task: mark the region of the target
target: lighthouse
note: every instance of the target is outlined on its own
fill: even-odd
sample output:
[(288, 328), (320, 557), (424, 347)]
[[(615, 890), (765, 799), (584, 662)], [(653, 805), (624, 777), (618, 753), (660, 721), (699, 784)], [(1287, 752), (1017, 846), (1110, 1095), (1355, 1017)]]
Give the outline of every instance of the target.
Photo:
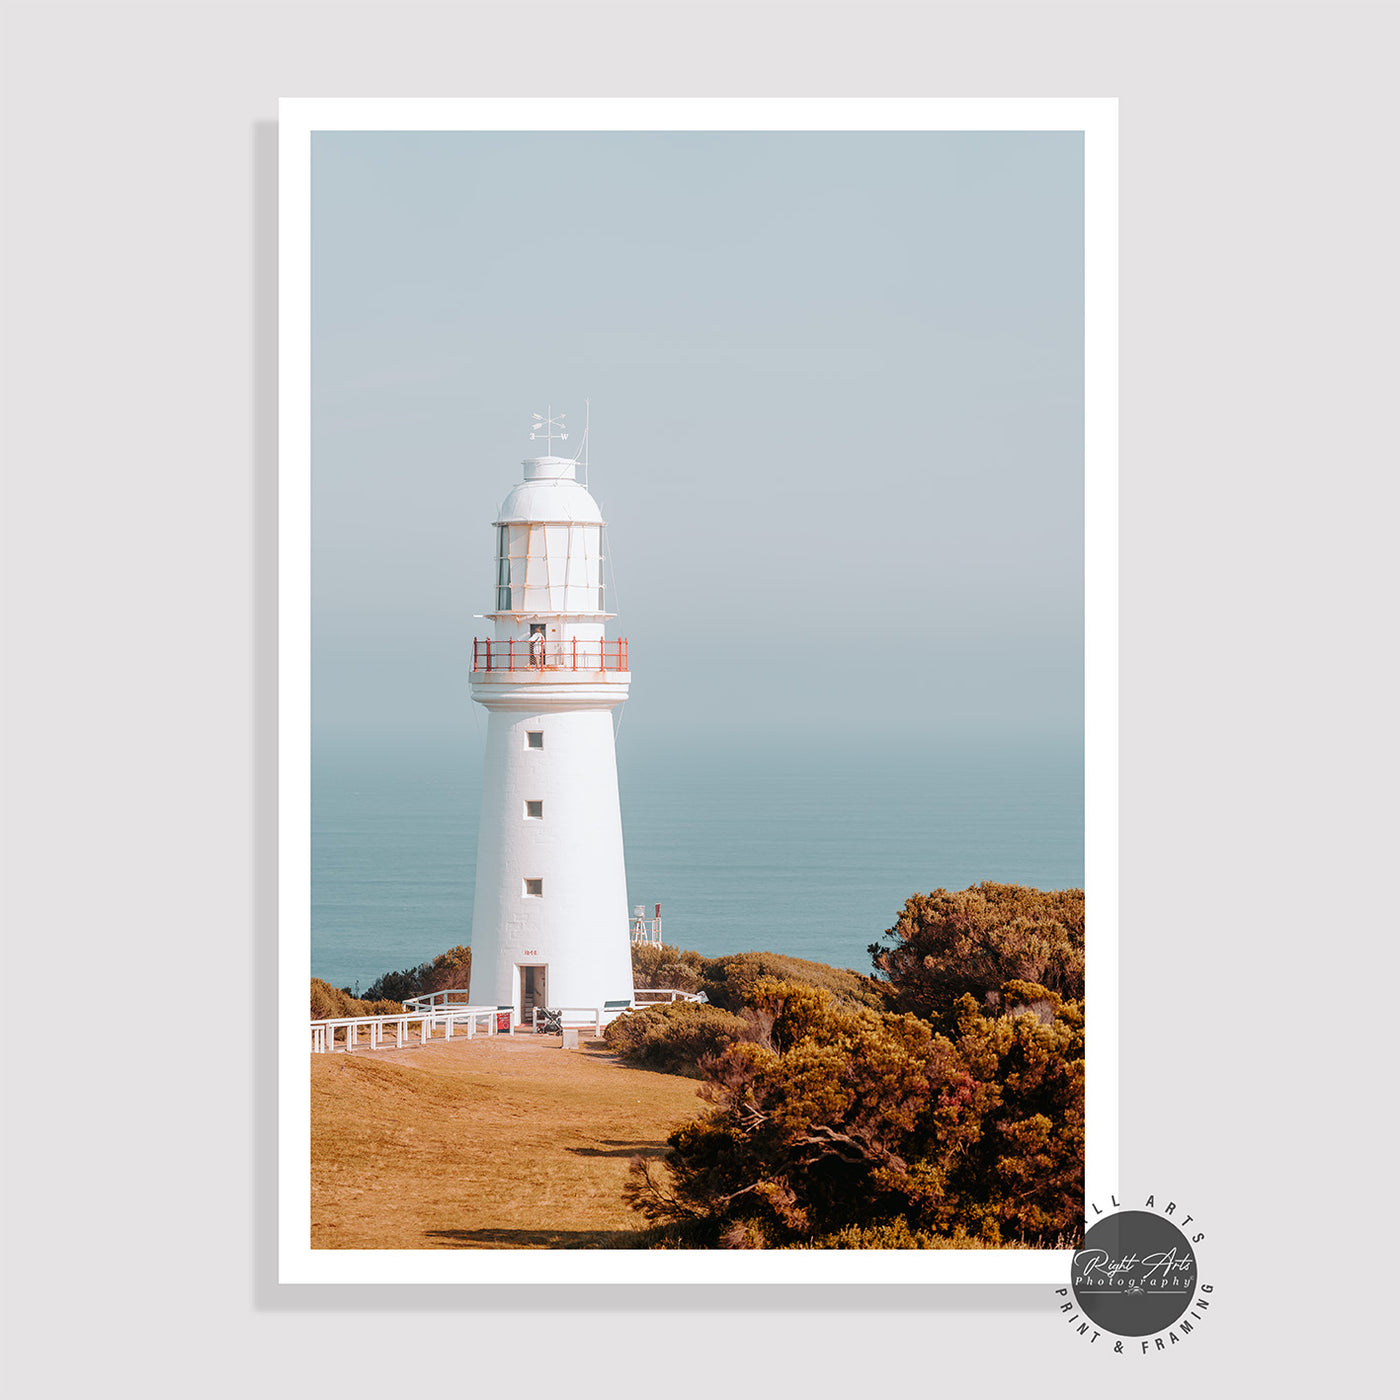
[[(575, 460), (547, 454), (523, 462), (523, 479), (506, 495), (494, 524), (494, 611), (483, 616), (492, 623), (491, 635), (474, 639), (470, 694), (488, 713), (473, 918), (470, 1002), (509, 1007), (527, 1021), (533, 1008), (603, 1009), (633, 1001), (628, 910), (612, 713), (629, 695), (627, 639), (607, 639), (604, 582), (605, 523), (594, 499), (576, 476)], [(545, 417), (540, 434), (550, 446), (558, 422)]]

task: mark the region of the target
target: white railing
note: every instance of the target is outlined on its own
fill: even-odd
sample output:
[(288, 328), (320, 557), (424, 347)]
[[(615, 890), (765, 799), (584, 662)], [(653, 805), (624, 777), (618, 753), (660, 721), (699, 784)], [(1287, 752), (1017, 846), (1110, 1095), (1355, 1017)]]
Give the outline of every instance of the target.
[(395, 1031), (392, 1048), (402, 1048), (411, 1043), (409, 1036), (411, 1023), (418, 1027), (417, 1045), (431, 1041), (436, 1028), (443, 1027), (443, 1040), (453, 1039), (455, 1029), (465, 1026), (467, 1038), (475, 1038), (480, 1022), (484, 1020), (487, 1035), (497, 1034), (499, 1016), (507, 1016), (509, 1031), (515, 1030), (516, 1018), (509, 1008), (474, 1006), (453, 1006), (424, 1012), (418, 1011), (401, 1015), (363, 1016), (324, 1019), (310, 1022), (311, 1053), (334, 1053), (339, 1031), (344, 1052), (354, 1053), (362, 1027), (369, 1031), (369, 1050), (385, 1048), (385, 1027), (393, 1026)]
[[(362, 1030), (368, 1032), (370, 1051), (430, 1042), (438, 1028), (443, 1028), (443, 1040), (450, 1040), (463, 1028), (469, 1040), (479, 1034), (484, 1023), (485, 1034), (494, 1035), (498, 1030), (498, 1018), (506, 1017), (507, 1027), (500, 1027), (501, 1033), (514, 1032), (518, 1023), (514, 1009), (507, 1006), (473, 1006), (466, 1002), (467, 989), (448, 989), (405, 1001), (403, 1014), (330, 1018), (310, 1022), (311, 1053), (355, 1052)], [(565, 1028), (593, 1028), (595, 1035), (601, 1035), (604, 1026), (628, 1007), (548, 1007), (561, 1016)], [(707, 1001), (705, 994), (669, 988), (637, 988), (633, 998), (636, 1006), (679, 1001)], [(531, 1029), (538, 1030), (539, 1007), (531, 1011)], [(392, 1026), (394, 1037), (386, 1042), (385, 1031)], [(410, 1039), (410, 1028), (417, 1028), (417, 1040)]]
[[(402, 1004), (406, 1012), (412, 1013), (427, 1010), (435, 1011), (446, 1006), (469, 1005), (469, 988), (449, 988), (421, 996), (405, 999)], [(499, 1007), (503, 1011), (509, 1008)]]

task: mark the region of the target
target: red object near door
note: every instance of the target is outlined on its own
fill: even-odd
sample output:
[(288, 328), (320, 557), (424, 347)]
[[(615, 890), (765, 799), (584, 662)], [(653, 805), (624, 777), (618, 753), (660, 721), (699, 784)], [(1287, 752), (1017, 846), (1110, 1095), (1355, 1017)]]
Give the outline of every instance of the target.
[(511, 1029), (511, 1015), (508, 1011), (503, 1013), (497, 1013), (496, 1020), (496, 1031), (509, 1033)]

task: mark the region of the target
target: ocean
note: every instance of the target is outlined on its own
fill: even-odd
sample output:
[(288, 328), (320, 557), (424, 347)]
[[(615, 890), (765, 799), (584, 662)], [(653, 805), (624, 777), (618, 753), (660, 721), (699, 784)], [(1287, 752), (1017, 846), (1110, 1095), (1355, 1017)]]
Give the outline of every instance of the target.
[[(710, 955), (762, 949), (870, 972), (869, 945), (894, 924), (908, 895), (991, 880), (1055, 888), (1084, 885), (1083, 745), (1066, 740), (924, 741), (917, 747), (889, 744), (734, 748), (719, 736), (676, 744), (631, 743), (623, 731), (617, 751), (630, 906), (662, 904), (664, 941)], [(480, 740), (469, 730), (462, 738), (410, 743), (315, 743), (312, 770), (312, 975), (362, 991), (382, 973), (415, 965), (456, 944), (469, 942), (480, 792)]]

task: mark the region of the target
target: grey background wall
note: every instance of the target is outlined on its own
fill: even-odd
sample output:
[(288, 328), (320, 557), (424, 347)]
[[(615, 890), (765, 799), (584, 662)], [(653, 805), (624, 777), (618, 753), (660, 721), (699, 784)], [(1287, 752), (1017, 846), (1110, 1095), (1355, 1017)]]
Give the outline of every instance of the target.
[[(1388, 960), (1377, 889), (1390, 853), (1383, 798), (1395, 768), (1382, 723), (1395, 439), (1394, 9), (1388, 6), (846, 8), (73, 5), (52, 1), (5, 10), (6, 726), (6, 1318), (17, 1393), (72, 1394), (121, 1377), (154, 1394), (288, 1394), (346, 1379), (389, 1381), (430, 1351), (493, 1347), (495, 1385), (522, 1378), (521, 1359), (546, 1332), (598, 1368), (686, 1355), (675, 1390), (940, 1388), (1120, 1394), (1118, 1366), (1065, 1337), (1042, 1290), (569, 1292), (529, 1290), (280, 1291), (274, 1280), (272, 969), (275, 949), (275, 115), (279, 95), (736, 94), (1119, 95), (1122, 145), (1122, 1180), (1129, 1193), (1169, 1192), (1206, 1221), (1220, 1310), (1177, 1356), (1132, 1361), (1137, 1393), (1162, 1394), (1240, 1374), (1289, 1394), (1359, 1381), (1379, 1335), (1375, 1206), (1382, 1217), (1378, 1022), (1353, 1010)], [(129, 1010), (181, 991), (224, 1008), (261, 1038), (193, 1046), (165, 1025), (66, 1025), (52, 1015), (54, 988), (79, 980)]]

